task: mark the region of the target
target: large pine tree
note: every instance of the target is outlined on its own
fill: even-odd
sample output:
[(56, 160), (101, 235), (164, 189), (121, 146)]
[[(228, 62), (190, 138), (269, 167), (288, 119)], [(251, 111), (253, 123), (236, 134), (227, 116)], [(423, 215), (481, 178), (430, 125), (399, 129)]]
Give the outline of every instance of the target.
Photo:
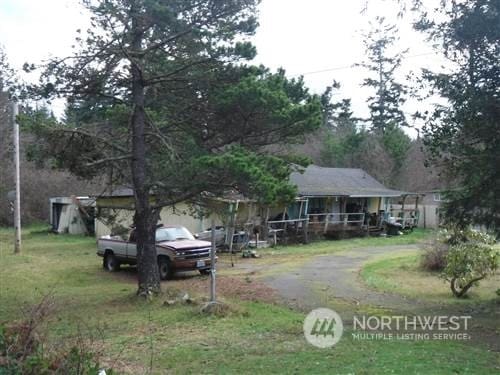
[(448, 101), (447, 105), (437, 107), (433, 117), (429, 121), (424, 130), (426, 144), (433, 152), (434, 158), (444, 165), (448, 174), (454, 181), (454, 188), (448, 192), (445, 214), (448, 220), (463, 225), (474, 223), (481, 224), (499, 230), (500, 224), (500, 2), (496, 0), (469, 0), (461, 2), (452, 2), (443, 7), (437, 20), (431, 19), (424, 13), (416, 27), (428, 33), (431, 39), (440, 42), (443, 53), (451, 61), (449, 73), (434, 73), (426, 70), (424, 77), (431, 82), (436, 90)]
[(371, 31), (366, 34), (364, 42), (366, 50), (367, 60), (358, 65), (370, 71), (370, 76), (363, 80), (362, 86), (371, 88), (374, 94), (369, 97), (367, 101), (370, 112), (370, 116), (368, 121), (373, 131), (383, 134), (389, 124), (400, 127), (407, 125), (406, 118), (400, 106), (406, 101), (405, 97), (407, 90), (406, 86), (398, 81), (395, 76), (396, 71), (400, 66), (405, 52), (396, 52), (391, 51), (397, 38), (397, 28), (393, 25), (388, 25), (383, 18), (377, 17)]
[(80, 48), (70, 57), (51, 61), (42, 76), (42, 83), (31, 91), (45, 97), (66, 96), (69, 103), (66, 122), (61, 124), (43, 124), (32, 122), (33, 131), (39, 136), (38, 155), (51, 155), (56, 165), (88, 179), (103, 173), (114, 183), (129, 186), (134, 189), (138, 263), (138, 293), (143, 296), (160, 291), (155, 242), (155, 229), (161, 208), (181, 201), (197, 199), (203, 191), (218, 194), (234, 189), (264, 202), (292, 199), (295, 191), (287, 182), (292, 165), (286, 160), (268, 155), (262, 147), (269, 144), (291, 141), (320, 124), (320, 101), (308, 94), (301, 81), (287, 80), (283, 71), (273, 75), (265, 69), (248, 67), (237, 63), (256, 54), (254, 48), (243, 39), (255, 31), (257, 0), (97, 0), (84, 2), (92, 14), (92, 27), (80, 41)]

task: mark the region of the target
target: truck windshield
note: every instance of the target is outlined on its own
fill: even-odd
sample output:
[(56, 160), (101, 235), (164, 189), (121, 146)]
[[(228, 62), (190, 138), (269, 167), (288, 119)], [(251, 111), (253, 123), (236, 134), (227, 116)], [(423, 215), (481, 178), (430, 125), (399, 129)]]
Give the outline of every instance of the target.
[(167, 228), (161, 228), (157, 229), (156, 234), (156, 241), (159, 242), (165, 241), (186, 240), (194, 240), (193, 236), (186, 228), (182, 227), (171, 227)]

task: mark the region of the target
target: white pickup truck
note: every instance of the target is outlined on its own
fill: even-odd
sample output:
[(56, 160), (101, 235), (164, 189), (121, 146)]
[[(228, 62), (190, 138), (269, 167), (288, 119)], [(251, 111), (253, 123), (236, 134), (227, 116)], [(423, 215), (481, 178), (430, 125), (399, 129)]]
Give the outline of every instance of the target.
[[(160, 276), (162, 280), (170, 279), (176, 271), (186, 271), (197, 270), (203, 274), (207, 274), (210, 270), (211, 263), (210, 258), (210, 253), (211, 243), (207, 241), (197, 240), (194, 237), (185, 227), (179, 226), (162, 226), (156, 229), (156, 247)], [(118, 270), (121, 264), (137, 264), (137, 255), (135, 239), (135, 230), (131, 230), (127, 240), (116, 237), (106, 236), (99, 238), (97, 244), (98, 248), (97, 255), (103, 257), (103, 267), (109, 271), (113, 272)]]

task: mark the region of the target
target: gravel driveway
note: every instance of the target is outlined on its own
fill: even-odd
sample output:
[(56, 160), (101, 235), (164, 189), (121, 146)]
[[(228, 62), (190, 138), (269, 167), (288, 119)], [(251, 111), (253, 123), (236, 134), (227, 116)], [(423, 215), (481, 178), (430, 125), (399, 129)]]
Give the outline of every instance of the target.
[(279, 273), (264, 278), (264, 282), (274, 288), (290, 305), (303, 310), (308, 310), (315, 307), (324, 306), (327, 300), (340, 299), (350, 304), (357, 305), (367, 305), (390, 309), (396, 309), (400, 311), (409, 311), (414, 310), (417, 302), (398, 295), (375, 291), (368, 288), (361, 282), (359, 274), (363, 264), (380, 256), (396, 253), (400, 254), (411, 253), (418, 249), (418, 245), (405, 245), (403, 246), (391, 246), (355, 249), (335, 254), (314, 257), (308, 262), (288, 273)]
[(499, 325), (491, 322), (500, 314), (498, 305), (483, 310), (481, 306), (454, 305), (438, 304), (407, 298), (401, 295), (377, 291), (369, 288), (362, 282), (359, 273), (365, 263), (375, 260), (379, 257), (395, 255), (403, 255), (413, 253), (419, 249), (419, 245), (399, 245), (368, 248), (360, 248), (329, 255), (313, 257), (308, 261), (288, 272), (272, 272), (274, 267), (279, 267), (279, 263), (267, 267), (266, 275), (261, 280), (266, 284), (276, 290), (286, 304), (293, 308), (308, 312), (312, 309), (320, 307), (329, 307), (334, 309), (344, 317), (361, 314), (370, 313), (382, 310), (400, 315), (472, 315), (474, 323), (469, 331), (472, 335), (473, 341), (486, 345), (492, 350), (500, 352), (500, 342), (498, 334)]

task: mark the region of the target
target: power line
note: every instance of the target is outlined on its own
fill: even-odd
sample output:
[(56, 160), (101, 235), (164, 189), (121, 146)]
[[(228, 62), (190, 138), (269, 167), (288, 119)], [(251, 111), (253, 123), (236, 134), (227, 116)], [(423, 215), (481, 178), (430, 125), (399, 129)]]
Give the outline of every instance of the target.
[[(354, 64), (350, 64), (352, 65), (341, 66), (323, 69), (321, 70), (312, 71), (303, 73), (298, 73), (291, 75), (292, 77), (297, 76), (302, 76), (316, 74), (334, 71), (340, 70), (351, 69), (355, 68)], [(428, 53), (423, 53), (407, 56), (406, 59), (424, 56), (430, 55), (434, 55), (436, 53), (434, 52), (426, 52)]]

